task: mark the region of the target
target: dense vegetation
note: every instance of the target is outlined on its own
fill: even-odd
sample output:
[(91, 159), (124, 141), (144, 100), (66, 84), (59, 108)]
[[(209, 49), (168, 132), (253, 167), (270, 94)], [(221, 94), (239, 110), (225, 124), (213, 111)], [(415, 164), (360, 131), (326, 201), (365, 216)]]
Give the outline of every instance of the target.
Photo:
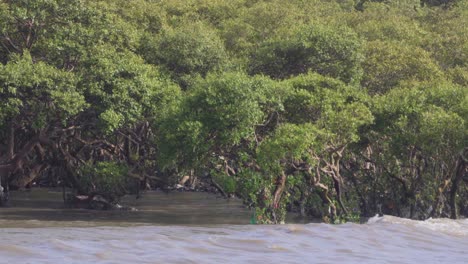
[(79, 194), (100, 194), (111, 201), (143, 187), (168, 187), (177, 183), (212, 184), (226, 196), (237, 195), (255, 209), (258, 223), (282, 222), (288, 210), (334, 223), (382, 213), (418, 219), (468, 214), (468, 1), (444, 0), (338, 0), (332, 1), (224, 0), (76, 0), (5, 0), (0, 3), (0, 171), (4, 202), (10, 188), (24, 188), (33, 183), (71, 187)]

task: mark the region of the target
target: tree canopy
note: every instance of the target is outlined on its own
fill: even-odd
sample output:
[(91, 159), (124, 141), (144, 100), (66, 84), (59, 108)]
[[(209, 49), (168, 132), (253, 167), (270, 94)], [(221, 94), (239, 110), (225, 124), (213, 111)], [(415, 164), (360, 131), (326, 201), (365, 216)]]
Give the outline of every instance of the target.
[(127, 193), (135, 193), (141, 188), (168, 188), (177, 184), (212, 185), (225, 196), (239, 196), (255, 210), (258, 223), (278, 223), (284, 221), (286, 210), (334, 223), (382, 213), (419, 219), (430, 217), (468, 215), (468, 78), (467, 39), (468, 7), (466, 1), (432, 0), (376, 1), (371, 0), (301, 1), (257, 0), (213, 1), (209, 0), (135, 1), (113, 0), (29, 0), (25, 1), (1, 1), (0, 6), (0, 177), (5, 193), (10, 188), (22, 189), (34, 184), (69, 187), (77, 195), (101, 195), (113, 203)]

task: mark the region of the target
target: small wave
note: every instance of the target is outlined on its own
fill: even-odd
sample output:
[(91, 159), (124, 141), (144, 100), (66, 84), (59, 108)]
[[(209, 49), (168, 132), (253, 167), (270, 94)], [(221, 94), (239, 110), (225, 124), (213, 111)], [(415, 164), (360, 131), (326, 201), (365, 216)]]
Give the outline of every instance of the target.
[(0, 255), (4, 255), (7, 253), (13, 255), (28, 257), (31, 257), (36, 255), (36, 252), (33, 251), (27, 248), (22, 246), (12, 245), (0, 245), (0, 253), (3, 252), (3, 254), (0, 254)]
[(374, 224), (380, 222), (384, 219), (384, 216), (379, 216), (377, 213), (375, 216), (369, 219), (368, 218), (367, 224)]
[(434, 219), (430, 218), (423, 221), (419, 220), (415, 220), (386, 215), (382, 216), (376, 215), (368, 220), (367, 223), (369, 225), (373, 225), (383, 223), (401, 225), (411, 228), (415, 228), (425, 230), (429, 230), (454, 236), (468, 236), (468, 219), (460, 219), (456, 220), (444, 218), (440, 218)]
[(468, 236), (468, 219), (461, 219), (457, 220), (447, 219), (428, 219), (428, 220), (420, 222), (418, 222), (418, 225), (422, 226), (422, 227), (430, 229), (434, 231), (439, 231), (450, 234), (450, 235), (463, 236)]
[(436, 262), (464, 263), (468, 242), (466, 237), (457, 235), (435, 235), (433, 229), (439, 233), (448, 232), (454, 228), (467, 229), (468, 220), (432, 219), (425, 221), (418, 221), (389, 216), (380, 217), (376, 216), (363, 225), (354, 224), (334, 225), (321, 224), (266, 226), (249, 225), (243, 226), (216, 226), (210, 227), (166, 226), (112, 227), (61, 228), (40, 228), (32, 230), (22, 228), (0, 229), (0, 237), (8, 237), (8, 241), (0, 241), (0, 263), (134, 263), (266, 263), (302, 263), (306, 262), (313, 263), (432, 263)]

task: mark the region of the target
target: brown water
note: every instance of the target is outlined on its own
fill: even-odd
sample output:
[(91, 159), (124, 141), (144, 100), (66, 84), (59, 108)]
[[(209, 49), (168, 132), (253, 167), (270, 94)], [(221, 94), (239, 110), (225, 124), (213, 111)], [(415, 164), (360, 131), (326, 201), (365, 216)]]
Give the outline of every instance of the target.
[(238, 199), (226, 199), (210, 193), (180, 192), (145, 192), (139, 200), (132, 196), (124, 197), (121, 204), (134, 207), (139, 211), (104, 211), (77, 209), (63, 209), (62, 191), (50, 189), (35, 189), (31, 191), (11, 192), (11, 208), (0, 208), (0, 227), (42, 227), (69, 226), (73, 227), (110, 225), (115, 226), (129, 226), (153, 224), (158, 225), (202, 225), (225, 224), (249, 224), (251, 212), (246, 209)]
[(36, 192), (16, 194), (12, 208), (0, 208), (0, 263), (221, 263), (422, 263), (467, 263), (468, 251), (468, 220), (431, 219), (426, 221), (415, 221), (388, 216), (371, 218), (366, 224), (327, 225), (323, 224), (291, 224), (271, 226), (248, 225), (251, 213), (243, 207), (238, 200), (227, 200), (205, 193), (147, 193), (140, 201), (128, 196), (125, 202), (139, 208), (139, 212), (100, 212), (84, 210), (62, 210), (60, 200), (54, 203), (50, 200), (61, 196), (58, 192)]

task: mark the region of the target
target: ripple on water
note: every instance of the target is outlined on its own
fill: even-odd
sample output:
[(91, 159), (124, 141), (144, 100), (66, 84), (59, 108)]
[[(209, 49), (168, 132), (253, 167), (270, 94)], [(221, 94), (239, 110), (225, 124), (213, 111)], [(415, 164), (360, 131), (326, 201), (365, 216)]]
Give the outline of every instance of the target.
[(467, 237), (450, 236), (426, 229), (423, 232), (415, 226), (398, 223), (381, 222), (372, 225), (349, 225), (329, 227), (317, 224), (273, 226), (227, 226), (205, 227), (160, 226), (128, 227), (51, 228), (38, 228), (31, 232), (27, 229), (0, 229), (0, 236), (10, 238), (0, 242), (0, 263), (49, 263), (57, 261), (63, 263), (200, 263), (266, 263), (270, 262), (301, 263), (338, 263), (432, 263), (436, 260), (453, 263), (463, 263), (467, 253)]
[(35, 251), (23, 246), (19, 246), (12, 244), (4, 245), (6, 244), (1, 245), (0, 243), (0, 256), (4, 256), (9, 255), (22, 257), (21, 256), (29, 257), (33, 257), (35, 256), (37, 252), (35, 252)]
[[(468, 220), (433, 219), (417, 221), (388, 216), (370, 218), (367, 224), (360, 225), (354, 224), (334, 225), (318, 224), (265, 226), (249, 225), (232, 225), (248, 223), (251, 213), (240, 207), (240, 203), (228, 203), (223, 199), (214, 199), (206, 194), (177, 193), (173, 195), (157, 193), (146, 193), (144, 199), (128, 199), (129, 205), (141, 208), (139, 212), (132, 214), (125, 213), (91, 212), (84, 210), (73, 210), (21, 208), (7, 208), (1, 212), (0, 226), (9, 228), (0, 228), (0, 263), (179, 263), (345, 263), (464, 263), (468, 252)], [(186, 226), (209, 223), (226, 223), (226, 225), (196, 226)], [(61, 197), (61, 192), (51, 194)], [(42, 217), (35, 221), (38, 214)]]

